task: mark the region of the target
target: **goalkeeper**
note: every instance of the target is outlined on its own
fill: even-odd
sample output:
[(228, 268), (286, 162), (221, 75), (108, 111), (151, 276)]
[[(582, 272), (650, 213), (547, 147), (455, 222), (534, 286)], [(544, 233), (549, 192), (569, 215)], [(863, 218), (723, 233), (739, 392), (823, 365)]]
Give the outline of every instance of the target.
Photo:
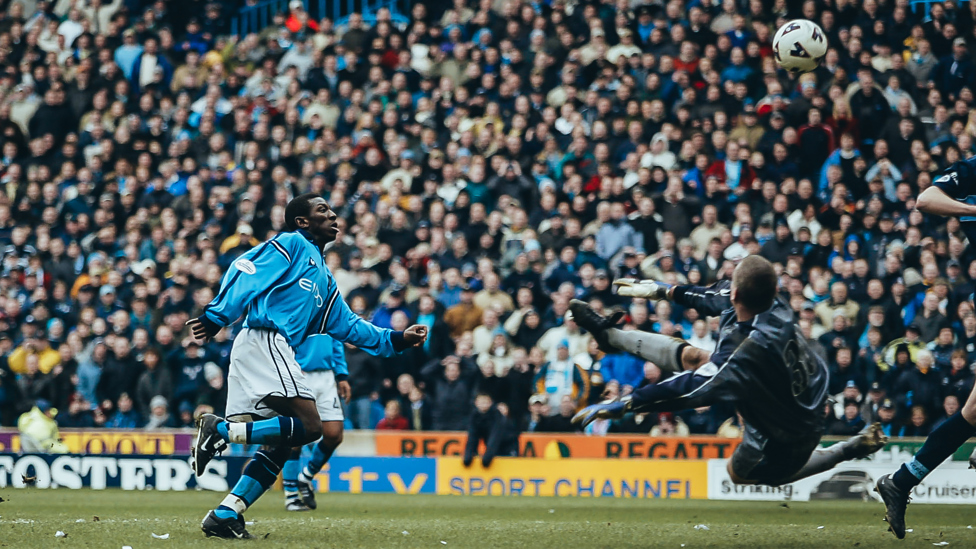
[(618, 295), (656, 300), (668, 299), (708, 316), (721, 316), (719, 341), (713, 354), (696, 348), (681, 339), (644, 332), (615, 329), (617, 318), (604, 318), (582, 302), (574, 300), (569, 307), (577, 324), (591, 332), (603, 350), (610, 352), (628, 351), (675, 375), (644, 387), (620, 400), (588, 406), (573, 419), (584, 426), (599, 418), (618, 418), (627, 413), (662, 412), (690, 409), (722, 402), (733, 402), (745, 421), (743, 440), (728, 463), (730, 478), (738, 484), (780, 485), (831, 469), (840, 462), (866, 456), (882, 448), (886, 440), (878, 425), (872, 425), (863, 433), (827, 448), (818, 448), (823, 430), (828, 377), (825, 361), (810, 350), (793, 321), (793, 311), (776, 297), (777, 278), (771, 264), (759, 256), (748, 256), (736, 267), (731, 283), (724, 281), (707, 288), (692, 286), (671, 286), (655, 281), (617, 280)]

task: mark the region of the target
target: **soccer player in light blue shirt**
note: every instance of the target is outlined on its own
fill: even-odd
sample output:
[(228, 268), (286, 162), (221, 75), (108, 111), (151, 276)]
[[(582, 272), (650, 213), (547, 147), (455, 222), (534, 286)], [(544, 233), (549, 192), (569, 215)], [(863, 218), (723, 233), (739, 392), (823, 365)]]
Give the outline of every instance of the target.
[(239, 257), (223, 276), (220, 291), (201, 316), (187, 323), (195, 339), (205, 341), (243, 316), (243, 330), (235, 337), (228, 377), (227, 417), (235, 421), (227, 421), (212, 414), (202, 415), (192, 451), (195, 473), (202, 476), (209, 461), (231, 443), (266, 445), (249, 462), (239, 482), (218, 507), (206, 515), (201, 527), (208, 536), (237, 539), (250, 537), (241, 516), (273, 483), (294, 448), (317, 440), (322, 434), (322, 425), (313, 395), (294, 353), (311, 335), (323, 333), (379, 356), (390, 356), (411, 346), (422, 345), (428, 335), (426, 326), (413, 326), (402, 332), (378, 328), (354, 315), (339, 294), (334, 277), (325, 265), (322, 249), (338, 235), (337, 216), (324, 199), (314, 194), (303, 194), (291, 200), (284, 211), (288, 230)]
[(296, 352), (296, 357), (307, 377), (308, 385), (314, 394), (322, 425), (322, 438), (311, 446), (312, 456), (304, 468), (300, 467), (302, 448), (296, 448), (281, 470), (287, 511), (304, 511), (316, 508), (313, 479), (328, 461), (337, 447), (342, 442), (344, 417), (340, 399), (348, 404), (352, 389), (347, 381), (348, 371), (343, 343), (325, 334), (310, 337)]

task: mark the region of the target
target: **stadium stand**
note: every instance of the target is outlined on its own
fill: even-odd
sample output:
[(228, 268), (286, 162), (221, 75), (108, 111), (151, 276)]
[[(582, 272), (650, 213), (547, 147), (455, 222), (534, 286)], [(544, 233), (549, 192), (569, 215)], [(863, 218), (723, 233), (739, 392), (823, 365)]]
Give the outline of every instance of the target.
[[(623, 394), (662, 375), (654, 365), (601, 353), (565, 314), (572, 297), (627, 311), (627, 324), (713, 346), (715, 322), (669, 304), (624, 300), (609, 289), (614, 277), (656, 278), (673, 283), (707, 284), (729, 276), (735, 259), (758, 253), (779, 265), (782, 297), (791, 303), (806, 337), (828, 357), (832, 375), (829, 432), (844, 435), (880, 418), (890, 436), (923, 435), (969, 394), (976, 360), (976, 257), (955, 220), (932, 219), (914, 210), (914, 199), (947, 164), (974, 154), (976, 3), (927, 3), (923, 11), (907, 0), (831, 2), (673, 0), (663, 3), (492, 0), (416, 3), (394, 14), (387, 2), (374, 11), (312, 18), (300, 1), (254, 22), (237, 17), (254, 4), (181, 0), (5, 0), (0, 3), (0, 354), (0, 422), (12, 426), (25, 411), (55, 409), (60, 427), (189, 427), (196, 411), (223, 408), (230, 332), (201, 348), (188, 339), (182, 325), (212, 299), (224, 269), (240, 254), (282, 229), (286, 201), (303, 192), (320, 192), (340, 215), (343, 233), (326, 258), (354, 311), (388, 328), (419, 322), (432, 327), (430, 342), (395, 359), (381, 360), (347, 349), (354, 399), (348, 414), (355, 428), (373, 428), (394, 399), (411, 429), (463, 429), (476, 392), (489, 392), (523, 429), (565, 429), (573, 409), (608, 394)], [(820, 69), (796, 78), (776, 69), (769, 42), (778, 25), (797, 16), (820, 23), (832, 45)], [(716, 433), (736, 424), (734, 410), (714, 409), (615, 423), (610, 431)]]

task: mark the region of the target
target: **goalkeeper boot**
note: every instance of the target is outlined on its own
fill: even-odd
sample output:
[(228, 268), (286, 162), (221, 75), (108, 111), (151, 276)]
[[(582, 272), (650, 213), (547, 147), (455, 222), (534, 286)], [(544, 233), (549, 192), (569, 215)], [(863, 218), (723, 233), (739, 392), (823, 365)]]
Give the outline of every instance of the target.
[(570, 303), (569, 309), (573, 316), (573, 320), (582, 328), (591, 333), (599, 345), (600, 349), (607, 353), (620, 353), (608, 340), (607, 331), (619, 324), (625, 314), (622, 312), (616, 312), (610, 317), (605, 317), (594, 310), (587, 304), (582, 301), (573, 299)]
[(632, 396), (626, 396), (620, 399), (588, 406), (576, 414), (572, 419), (572, 423), (584, 428), (598, 419), (617, 419), (621, 418), (632, 409)]
[(909, 494), (896, 486), (890, 475), (884, 475), (878, 479), (875, 491), (881, 496), (886, 508), (884, 520), (888, 522), (890, 531), (899, 539), (905, 538), (905, 515), (907, 506), (911, 499)]

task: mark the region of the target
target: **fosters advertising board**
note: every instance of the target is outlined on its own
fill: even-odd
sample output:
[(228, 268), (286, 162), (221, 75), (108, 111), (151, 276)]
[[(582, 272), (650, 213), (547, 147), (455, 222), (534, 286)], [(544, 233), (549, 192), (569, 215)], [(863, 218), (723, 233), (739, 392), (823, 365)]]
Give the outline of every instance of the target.
[[(708, 460), (708, 499), (729, 500), (783, 501), (844, 500), (880, 501), (880, 497), (873, 491), (878, 478), (896, 471), (901, 462), (862, 460), (844, 463), (834, 469), (794, 483), (777, 487), (759, 486), (737, 486), (732, 483), (726, 469), (727, 460)], [(967, 464), (958, 462), (946, 462), (930, 473), (912, 493), (912, 501), (920, 503), (971, 504), (976, 500), (976, 474), (968, 470)]]
[(219, 491), (228, 491), (240, 477), (247, 459), (236, 457), (215, 459), (208, 464), (205, 474), (200, 477), (195, 477), (187, 458), (171, 457), (138, 457), (127, 455), (80, 455), (0, 454), (0, 488), (9, 486), (20, 488), (30, 485), (39, 488), (67, 488), (71, 489), (90, 488), (94, 489), (119, 488), (126, 490), (140, 490), (150, 488), (162, 491), (181, 491), (194, 488)]
[[(740, 440), (711, 437), (665, 437), (655, 438), (647, 436), (595, 436), (564, 434), (523, 433), (520, 437), (520, 457), (618, 459), (695, 459), (728, 458)], [(375, 435), (377, 456), (415, 456), (434, 457), (463, 455), (467, 435), (462, 432), (413, 432), (391, 433), (376, 431)]]

